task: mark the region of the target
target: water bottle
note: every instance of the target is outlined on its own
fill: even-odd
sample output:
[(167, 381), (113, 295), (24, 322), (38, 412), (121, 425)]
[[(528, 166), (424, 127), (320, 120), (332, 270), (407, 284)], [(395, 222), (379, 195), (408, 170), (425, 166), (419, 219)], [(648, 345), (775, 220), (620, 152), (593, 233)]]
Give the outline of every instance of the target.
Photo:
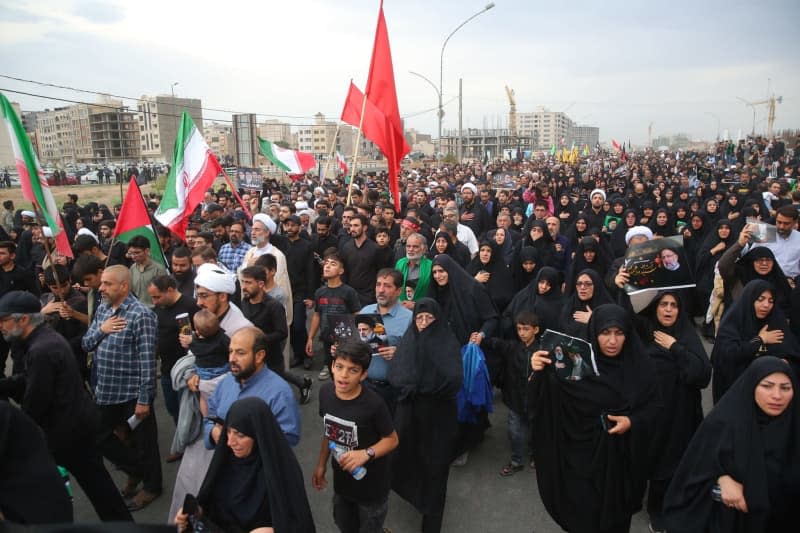
[[(342, 453), (342, 452), (335, 442), (329, 440), (329, 449), (338, 463)], [(355, 480), (360, 480), (367, 474), (367, 468), (360, 466), (351, 472), (351, 474)]]
[(64, 483), (66, 491), (69, 497), (70, 501), (73, 501), (73, 491), (71, 486), (70, 477), (68, 470), (63, 467), (57, 465), (57, 469)]

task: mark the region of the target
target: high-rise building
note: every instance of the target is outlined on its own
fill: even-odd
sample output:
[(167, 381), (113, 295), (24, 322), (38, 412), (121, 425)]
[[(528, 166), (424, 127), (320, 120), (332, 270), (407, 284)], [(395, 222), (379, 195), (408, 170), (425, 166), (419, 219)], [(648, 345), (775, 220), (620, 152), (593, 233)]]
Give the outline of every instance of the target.
[(144, 159), (151, 160), (171, 161), (173, 154), (175, 141), (183, 110), (188, 112), (199, 131), (203, 131), (202, 104), (201, 99), (175, 97), (168, 95), (148, 96), (144, 95), (139, 100), (137, 104), (141, 150), (141, 154)]
[(229, 125), (212, 122), (204, 125), (203, 132), (205, 141), (214, 154), (221, 158), (225, 156), (232, 155), (233, 149), (233, 142), (232, 127)]
[(259, 124), (258, 131), (259, 136), (263, 139), (278, 143), (279, 142), (285, 143), (292, 148), (294, 140), (291, 130), (291, 124), (274, 119), (270, 119)]
[(580, 125), (573, 125), (570, 130), (569, 137), (566, 145), (570, 147), (574, 145), (578, 147), (588, 146), (592, 151), (599, 142), (599, 127)]
[(97, 159), (92, 147), (89, 119), (90, 106), (85, 104), (76, 105), (57, 108), (36, 113), (35, 121), (31, 120), (30, 123), (34, 123), (40, 161), (44, 164), (64, 165), (70, 163), (93, 161)]
[(234, 157), (238, 166), (254, 168), (258, 166), (259, 160), (258, 159), (259, 155), (257, 137), (256, 114), (232, 114), (233, 122)]
[(325, 115), (321, 113), (316, 113), (313, 125), (299, 127), (296, 132), (295, 139), (297, 144), (298, 150), (306, 152), (312, 153), (318, 158), (323, 158), (327, 156), (330, 151), (336, 132), (337, 126), (335, 122), (326, 121)]
[(535, 112), (523, 113), (517, 113), (517, 133), (520, 138), (529, 139), (533, 149), (542, 149), (549, 148), (553, 145), (560, 146), (567, 143), (573, 121), (563, 112), (556, 112), (550, 111), (543, 107), (538, 107)]
[(89, 106), (89, 121), (91, 141), (91, 148), (96, 160), (136, 163), (140, 159), (141, 149), (136, 112), (129, 111), (123, 106), (121, 101), (103, 97), (98, 104)]

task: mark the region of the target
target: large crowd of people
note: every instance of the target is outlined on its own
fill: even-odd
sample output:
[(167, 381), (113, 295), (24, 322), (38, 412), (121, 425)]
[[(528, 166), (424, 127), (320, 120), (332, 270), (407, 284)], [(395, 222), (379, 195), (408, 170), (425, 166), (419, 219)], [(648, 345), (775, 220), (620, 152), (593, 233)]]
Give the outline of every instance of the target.
[[(172, 496), (167, 522), (192, 531), (200, 520), (222, 531), (311, 532), (315, 527), (306, 491), (326, 488), (328, 466), (332, 469), (334, 521), (341, 532), (383, 532), (391, 490), (418, 509), (423, 533), (448, 530), (444, 515), (450, 467), (468, 467), (489, 425), (493, 388), (508, 408), (508, 459), (496, 458), (499, 476), (533, 473), (546, 511), (566, 532), (628, 532), (633, 514), (645, 508), (652, 532), (786, 532), (797, 526), (790, 506), (800, 498), (800, 410), (792, 401), (800, 364), (800, 190), (794, 190), (800, 168), (800, 140), (788, 149), (782, 140), (758, 138), (712, 146), (708, 152), (596, 153), (568, 161), (550, 156), (408, 168), (400, 175), (400, 205), (394, 205), (386, 175), (358, 174), (349, 188), (343, 177), (321, 183), (309, 175), (290, 181), (265, 180), (262, 190), (238, 190), (243, 206), (225, 186), (207, 191), (181, 238), (155, 224), (160, 250), (143, 236), (122, 243), (112, 236), (121, 209), (70, 196), (61, 213), (75, 258), (58, 254), (52, 232), (31, 212), (4, 201), (0, 240), (0, 445), (0, 521), (24, 524), (72, 522), (72, 509), (56, 465), (69, 471), (103, 521), (125, 522), (161, 495)], [(688, 274), (639, 309), (630, 301), (624, 257), (630, 246), (680, 235), (684, 254), (663, 247), (659, 262), (688, 262)], [(324, 426), (316, 469), (302, 473), (293, 449), (301, 438), (301, 417), (322, 416)], [(564, 358), (541, 342), (546, 329), (591, 345), (592, 362), (570, 352), (572, 373), (563, 374)], [(161, 464), (181, 461), (174, 486), (164, 486)], [(102, 458), (128, 475), (125, 486), (115, 487)], [(167, 458), (159, 451), (158, 432), (175, 434)], [(319, 382), (319, 413), (301, 411)], [(156, 420), (155, 395), (162, 394), (169, 420)], [(711, 385), (714, 407), (704, 414), (700, 394)], [(755, 239), (758, 222), (774, 227), (774, 238)], [(151, 193), (147, 208), (156, 210), (160, 198)]]

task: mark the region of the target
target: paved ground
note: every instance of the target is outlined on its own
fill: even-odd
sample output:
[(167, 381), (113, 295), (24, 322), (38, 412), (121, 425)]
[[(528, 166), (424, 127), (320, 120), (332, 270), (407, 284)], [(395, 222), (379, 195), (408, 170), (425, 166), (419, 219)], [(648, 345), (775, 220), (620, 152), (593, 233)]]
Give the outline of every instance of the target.
[[(470, 533), (532, 533), (554, 533), (562, 530), (549, 518), (540, 500), (534, 473), (527, 470), (508, 478), (499, 477), (498, 470), (509, 460), (509, 448), (506, 436), (506, 423), (507, 411), (496, 393), (495, 400), (495, 412), (491, 417), (492, 424), (480, 449), (471, 455), (467, 466), (451, 469), (443, 531)], [(301, 443), (294, 449), (307, 480), (307, 491), (317, 529), (321, 533), (336, 532), (331, 509), (332, 487), (319, 493), (311, 487), (310, 480), (320, 446), (321, 420), (318, 416), (317, 394), (319, 382), (314, 371), (313, 401), (301, 407), (303, 429)], [(164, 523), (167, 519), (173, 484), (177, 470), (177, 463), (163, 465), (164, 494), (145, 509), (133, 515), (138, 523)], [(396, 533), (409, 533), (418, 531), (422, 519), (415, 509), (392, 493), (386, 525)], [(160, 398), (156, 401), (156, 412), (160, 430), (159, 437), (162, 458), (166, 456), (171, 442), (173, 426)], [(75, 509), (77, 522), (98, 522), (97, 517), (79, 487), (75, 487)], [(633, 517), (631, 532), (645, 533), (649, 530), (646, 513), (640, 513)], [(710, 388), (704, 391), (704, 407), (707, 413), (710, 405)], [(120, 486), (124, 483), (124, 476), (119, 472), (111, 472)]]

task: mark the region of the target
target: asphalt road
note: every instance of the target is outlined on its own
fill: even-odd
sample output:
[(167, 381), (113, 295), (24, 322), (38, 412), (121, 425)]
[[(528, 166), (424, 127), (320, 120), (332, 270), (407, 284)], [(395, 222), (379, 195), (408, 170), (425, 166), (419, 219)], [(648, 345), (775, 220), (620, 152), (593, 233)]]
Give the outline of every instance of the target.
[[(510, 459), (510, 450), (506, 434), (507, 411), (496, 390), (495, 411), (490, 417), (492, 425), (479, 449), (470, 455), (469, 463), (463, 467), (451, 467), (443, 528), (443, 532), (484, 533), (502, 532), (507, 533), (555, 533), (562, 530), (550, 518), (540, 500), (534, 472), (527, 469), (510, 477), (499, 477), (498, 471)], [(318, 531), (322, 533), (337, 533), (332, 516), (332, 486), (320, 492), (311, 487), (310, 478), (316, 464), (322, 430), (321, 420), (318, 414), (318, 388), (317, 371), (308, 373), (315, 381), (310, 404), (300, 406), (302, 419), (302, 438), (295, 450), (307, 481), (307, 493)], [(142, 523), (162, 524), (167, 522), (172, 489), (178, 465), (163, 463), (164, 493), (148, 507), (134, 514), (135, 521)], [(420, 531), (421, 517), (414, 508), (391, 492), (388, 517), (384, 525), (396, 533), (408, 533)], [(159, 429), (159, 443), (162, 459), (167, 456), (173, 434), (174, 426), (159, 396), (155, 408)], [(76, 522), (94, 523), (99, 520), (77, 484), (73, 483), (75, 496), (74, 505)], [(633, 517), (631, 532), (644, 533), (648, 531), (647, 514), (641, 512)], [(709, 411), (711, 404), (709, 387), (703, 394), (704, 411)], [(112, 475), (121, 487), (125, 481), (125, 475), (113, 470)], [(711, 346), (704, 342), (709, 354)]]
[[(528, 469), (507, 478), (498, 476), (499, 469), (509, 460), (510, 451), (506, 435), (507, 409), (502, 404), (498, 394), (495, 399), (495, 413), (491, 415), (492, 426), (478, 451), (471, 454), (469, 463), (463, 467), (451, 467), (443, 531), (484, 533), (489, 532), (557, 532), (561, 530), (548, 516), (539, 498), (535, 474)], [(303, 423), (302, 438), (295, 451), (307, 480), (307, 492), (318, 532), (337, 532), (332, 516), (332, 484), (320, 493), (311, 487), (310, 478), (316, 463), (320, 445), (322, 426), (318, 411), (316, 371), (313, 375), (315, 381), (314, 400), (300, 408)], [(178, 463), (163, 464), (164, 493), (145, 509), (134, 514), (135, 521), (146, 523), (164, 523), (167, 519), (172, 490)], [(395, 533), (420, 531), (421, 517), (413, 507), (392, 493), (390, 497), (389, 512), (385, 525)], [(156, 402), (156, 414), (159, 426), (159, 445), (163, 459), (168, 453), (174, 427), (159, 398)], [(75, 497), (74, 504), (76, 522), (96, 522), (98, 519), (91, 505), (73, 481)], [(637, 516), (635, 531), (647, 532), (647, 520)], [(112, 475), (121, 487), (126, 480), (123, 473), (112, 471)], [(332, 480), (329, 468), (327, 477)]]

